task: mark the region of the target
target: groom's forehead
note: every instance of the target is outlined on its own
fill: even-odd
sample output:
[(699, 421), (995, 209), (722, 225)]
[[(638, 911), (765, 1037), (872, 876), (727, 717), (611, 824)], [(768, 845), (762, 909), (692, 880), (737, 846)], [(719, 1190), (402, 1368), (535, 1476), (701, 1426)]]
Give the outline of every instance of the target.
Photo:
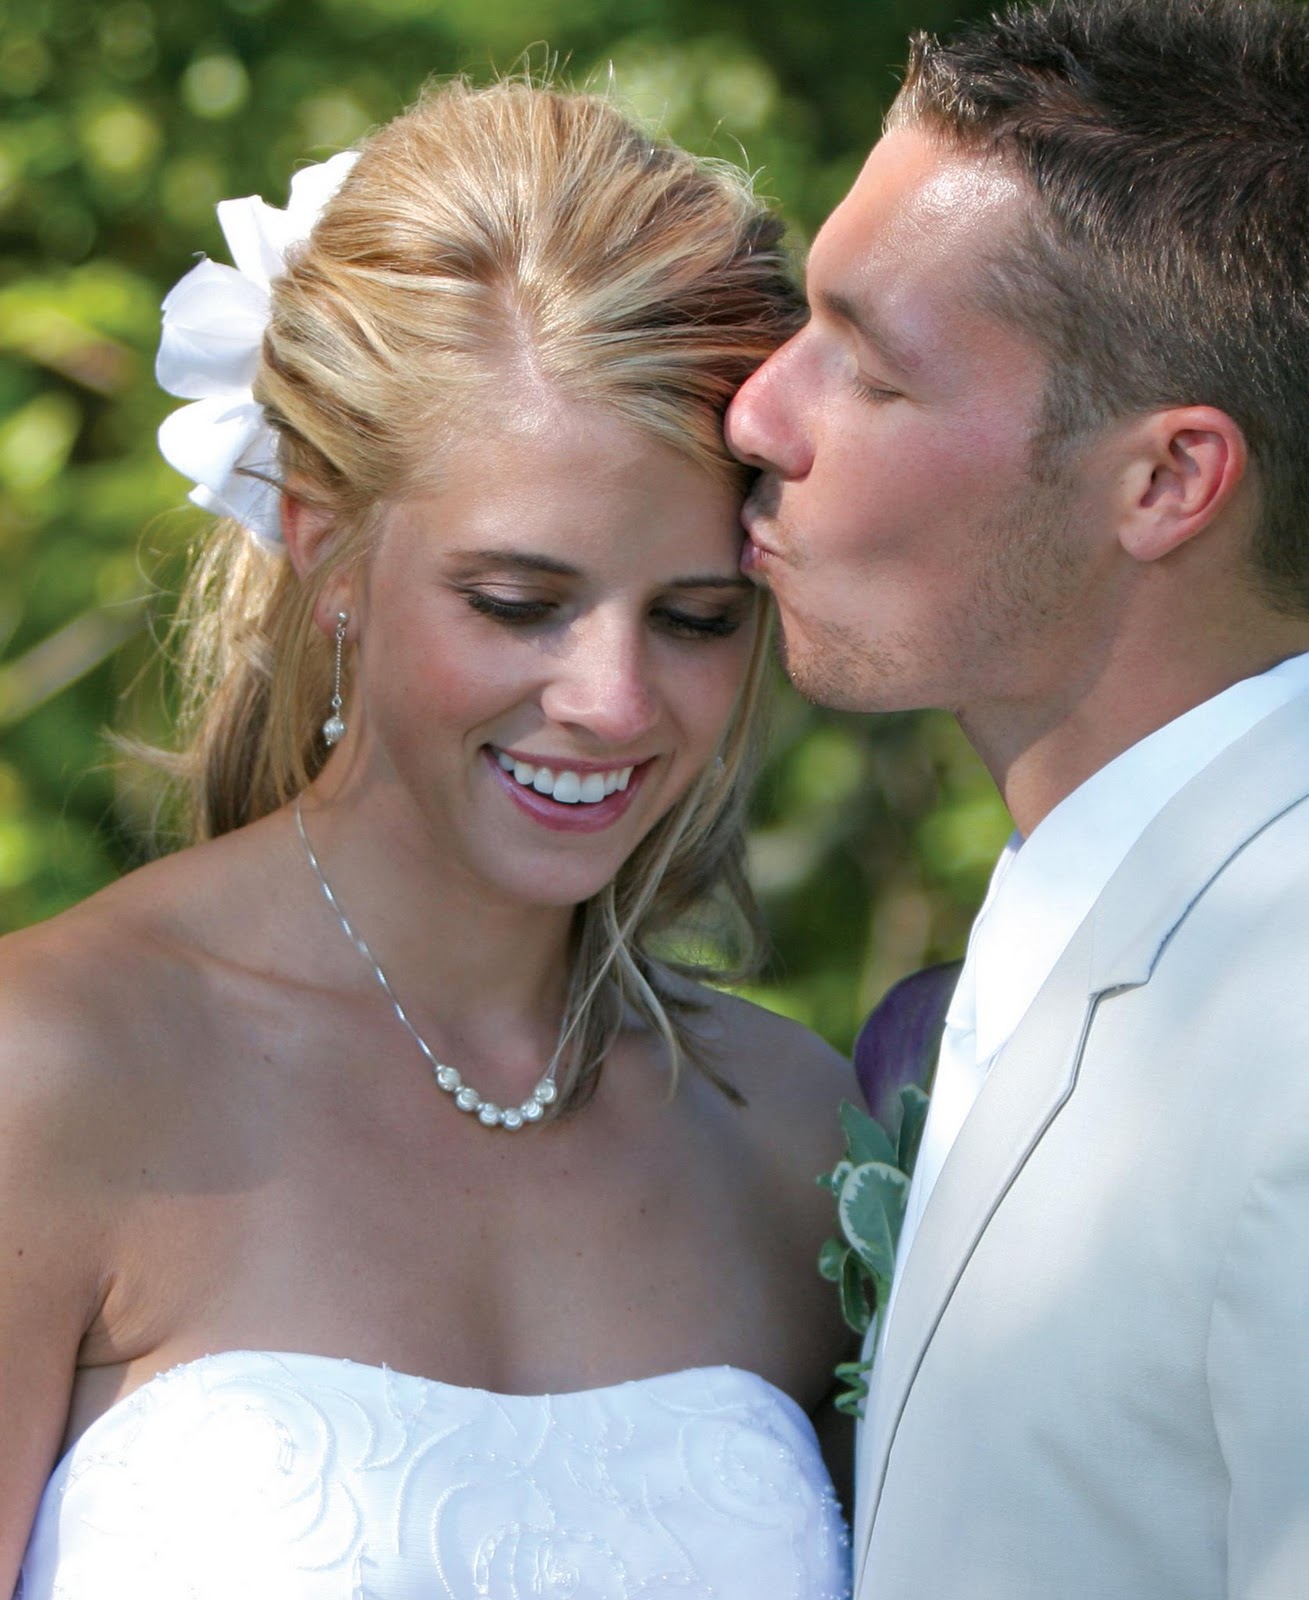
[(929, 306), (979, 311), (984, 265), (999, 258), (1029, 212), (1030, 192), (1025, 180), (1006, 165), (946, 144), (908, 126), (894, 130), (875, 146), (852, 188), (817, 234), (807, 263), (806, 284), (812, 312), (844, 323), (906, 371), (913, 368), (918, 347), (913, 327)]
[[(955, 265), (995, 249), (1028, 211), (1032, 193), (1025, 179), (1007, 163), (952, 145), (908, 125), (889, 132), (874, 147), (851, 188), (818, 232), (810, 253), (808, 275), (811, 288), (831, 288), (857, 298), (858, 278), (884, 265), (913, 265), (923, 270), (939, 265)], [(829, 285), (827, 275), (837, 273), (850, 281)]]

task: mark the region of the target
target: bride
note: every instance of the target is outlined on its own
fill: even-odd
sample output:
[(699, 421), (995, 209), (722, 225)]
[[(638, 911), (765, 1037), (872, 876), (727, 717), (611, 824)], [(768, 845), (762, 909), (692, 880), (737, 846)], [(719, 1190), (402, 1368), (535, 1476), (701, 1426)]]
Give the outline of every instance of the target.
[(760, 598), (738, 574), (740, 475), (719, 440), (725, 401), (799, 317), (774, 225), (733, 172), (652, 142), (600, 99), (511, 83), (478, 92), (457, 82), (434, 92), (351, 155), (298, 175), (285, 214), (251, 199), (219, 208), (238, 270), (203, 261), (166, 300), (160, 380), (190, 403), (166, 423), (160, 442), (219, 520), (191, 584), (189, 790), (193, 844), (0, 947), (0, 1591), (33, 1600), (424, 1600), (569, 1596), (576, 1600), (815, 1600), (848, 1592), (843, 1524), (808, 1414), (821, 1409), (845, 1338), (814, 1263), (829, 1203), (811, 1176), (832, 1164), (844, 1068), (804, 1030), (698, 984), (751, 920), (740, 833), (767, 650)]

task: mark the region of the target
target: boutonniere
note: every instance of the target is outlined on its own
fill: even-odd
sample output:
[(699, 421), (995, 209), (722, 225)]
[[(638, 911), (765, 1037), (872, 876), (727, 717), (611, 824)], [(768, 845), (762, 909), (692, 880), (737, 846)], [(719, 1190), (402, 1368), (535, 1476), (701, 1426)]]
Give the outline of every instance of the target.
[[(834, 1195), (840, 1236), (824, 1243), (818, 1260), (821, 1275), (838, 1286), (842, 1313), (847, 1324), (862, 1339), (889, 1295), (909, 1188), (927, 1111), (928, 1096), (915, 1084), (901, 1086), (885, 1125), (846, 1101), (839, 1110), (847, 1149), (832, 1171), (816, 1180)], [(871, 1359), (838, 1364), (835, 1377), (847, 1386), (834, 1400), (838, 1410), (858, 1416), (867, 1395)]]

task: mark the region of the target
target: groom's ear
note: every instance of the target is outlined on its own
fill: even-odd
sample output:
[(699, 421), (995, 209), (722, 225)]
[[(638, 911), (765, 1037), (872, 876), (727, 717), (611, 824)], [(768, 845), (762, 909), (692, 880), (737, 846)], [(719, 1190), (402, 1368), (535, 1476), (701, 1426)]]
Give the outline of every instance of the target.
[(1187, 406), (1155, 411), (1133, 421), (1127, 431), (1127, 460), (1122, 482), (1123, 502), (1118, 542), (1137, 561), (1150, 562), (1166, 556), (1208, 528), (1231, 504), (1247, 480), (1248, 451), (1243, 431), (1229, 415), (1213, 406)]
[[(280, 519), (282, 536), (291, 565), (303, 583), (326, 557), (335, 527), (335, 516), (315, 501), (311, 486), (292, 479), (283, 489), (280, 501)], [(314, 606), (315, 625), (329, 636), (334, 631), (336, 615), (341, 611), (351, 612), (353, 608), (352, 584), (345, 572), (330, 575), (324, 583)]]

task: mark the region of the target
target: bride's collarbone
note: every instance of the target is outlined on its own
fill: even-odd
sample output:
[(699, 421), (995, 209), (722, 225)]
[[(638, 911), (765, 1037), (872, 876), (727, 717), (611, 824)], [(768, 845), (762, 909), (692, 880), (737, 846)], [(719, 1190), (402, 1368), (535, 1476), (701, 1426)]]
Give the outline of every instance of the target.
[[(717, 1187), (710, 1172), (688, 1172), (665, 1159), (664, 1139), (643, 1153), (586, 1133), (590, 1106), (558, 1127), (510, 1135), (476, 1126), (441, 1096), (427, 1114), (442, 1134), (396, 1144), (368, 1135), (327, 1144), (300, 1131), (287, 1145), (273, 1128), (250, 1149), (233, 1152), (219, 1135), (202, 1156), (190, 1151), (173, 1174), (162, 1173), (132, 1242), (136, 1268), (122, 1289), (144, 1312), (120, 1305), (127, 1320), (145, 1323), (161, 1308), (161, 1339), (177, 1357), (242, 1346), (290, 1348), (345, 1355), (492, 1389), (524, 1381), (541, 1342), (563, 1349), (578, 1340), (578, 1306), (586, 1307), (588, 1369), (614, 1344), (619, 1377), (633, 1363), (656, 1370), (670, 1337), (680, 1346), (679, 1323), (703, 1324), (706, 1302), (727, 1302), (767, 1269), (768, 1242), (704, 1223)], [(688, 1338), (680, 1364), (699, 1364), (704, 1341)], [(414, 1327), (430, 1335), (432, 1359), (412, 1343)], [(523, 1329), (533, 1330), (525, 1356), (513, 1351)]]
[(437, 1089), (418, 1064), (389, 1063), (390, 1083), (376, 1096), (362, 1095), (338, 1060), (316, 1075), (267, 1051), (241, 1063), (207, 1061), (194, 1053), (150, 1118), (133, 1175), (137, 1247), (154, 1240), (159, 1250), (186, 1255), (202, 1236), (204, 1261), (227, 1253), (240, 1265), (270, 1249), (290, 1249), (298, 1258), (360, 1255), (367, 1270), (385, 1271), (396, 1258), (409, 1265), (446, 1266), (473, 1242), (495, 1259), (536, 1258), (547, 1241), (567, 1237), (630, 1257), (648, 1236), (653, 1250), (693, 1231), (726, 1182), (719, 1151), (688, 1125), (677, 1107), (658, 1108), (648, 1119), (633, 1119), (611, 1105), (603, 1087), (593, 1101), (558, 1123), (514, 1131), (484, 1128)]
[(767, 1231), (721, 1227), (721, 1218), (763, 1181), (741, 1129), (743, 1116), (703, 1080), (692, 1079), (667, 1103), (666, 1083), (634, 1049), (611, 1061), (595, 1098), (559, 1123), (510, 1132), (483, 1128), (430, 1082), (430, 1067), (369, 1023), (358, 1030), (260, 1001), (239, 1014), (220, 1006), (216, 1025), (169, 1045), (173, 1069), (149, 1074), (162, 1087), (143, 1142), (130, 1241), (132, 1271), (121, 1276), (120, 1324), (93, 1354), (112, 1358), (124, 1331), (151, 1329), (130, 1366), (140, 1381), (177, 1362), (228, 1348), (279, 1348), (342, 1356), (463, 1385), (511, 1392), (583, 1387), (680, 1366), (739, 1360), (752, 1348), (730, 1306), (752, 1299), (751, 1286), (777, 1268)]

